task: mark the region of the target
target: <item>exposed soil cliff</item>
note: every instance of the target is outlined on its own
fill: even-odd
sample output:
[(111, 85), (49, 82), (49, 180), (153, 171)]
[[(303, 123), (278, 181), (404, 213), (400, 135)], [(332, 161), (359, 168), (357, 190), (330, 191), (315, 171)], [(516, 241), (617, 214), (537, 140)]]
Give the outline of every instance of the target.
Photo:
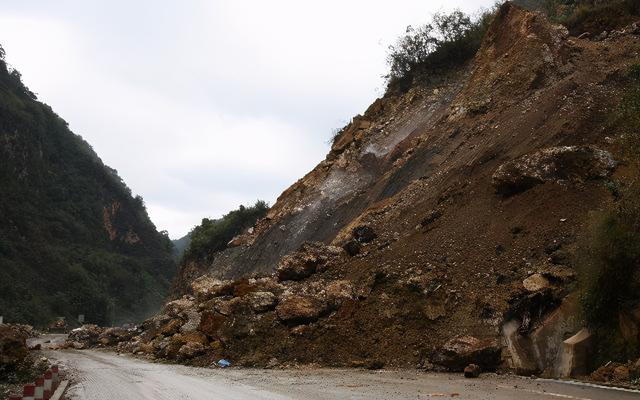
[[(603, 183), (612, 176), (630, 173), (615, 153), (616, 132), (608, 131), (606, 121), (621, 89), (622, 76), (637, 59), (640, 43), (635, 24), (600, 41), (570, 37), (566, 29), (549, 23), (541, 14), (525, 11), (508, 3), (500, 8), (474, 61), (400, 95), (386, 95), (341, 131), (326, 159), (282, 194), (265, 218), (234, 247), (217, 255), (211, 263), (190, 262), (182, 267), (180, 287), (196, 298), (186, 297), (168, 305), (165, 313), (146, 323), (142, 336), (124, 347), (169, 358), (209, 360), (223, 356), (248, 365), (273, 365), (281, 361), (338, 365), (444, 366), (457, 370), (473, 360), (487, 370), (506, 365), (537, 373), (551, 366), (517, 362), (504, 348), (503, 323), (516, 320), (515, 331), (524, 336), (535, 331), (571, 290), (575, 278), (573, 250), (590, 212), (608, 206), (614, 199)], [(554, 335), (566, 337), (580, 330), (580, 321)], [(549, 350), (549, 360), (556, 360), (557, 347)]]

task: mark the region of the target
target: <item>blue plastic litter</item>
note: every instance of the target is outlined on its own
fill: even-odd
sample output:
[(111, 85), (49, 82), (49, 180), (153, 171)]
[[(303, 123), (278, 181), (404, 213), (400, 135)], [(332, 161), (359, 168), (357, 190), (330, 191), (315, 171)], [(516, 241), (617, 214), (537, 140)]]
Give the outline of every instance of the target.
[(218, 361), (217, 364), (219, 367), (224, 368), (231, 366), (231, 362), (225, 359), (222, 359)]

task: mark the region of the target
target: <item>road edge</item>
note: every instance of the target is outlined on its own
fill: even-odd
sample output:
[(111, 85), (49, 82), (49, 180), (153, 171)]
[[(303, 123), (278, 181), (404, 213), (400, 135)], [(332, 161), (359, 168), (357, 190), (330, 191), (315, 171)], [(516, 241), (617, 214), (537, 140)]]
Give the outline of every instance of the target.
[(63, 380), (60, 384), (50, 399), (51, 400), (60, 400), (62, 397), (69, 383), (69, 381), (67, 380)]
[(606, 385), (599, 384), (581, 381), (573, 380), (565, 380), (542, 378), (537, 378), (536, 380), (548, 382), (553, 382), (560, 383), (577, 386), (593, 387), (594, 388), (613, 390), (618, 391), (630, 393), (635, 393), (640, 394), (640, 390), (627, 388), (618, 386)]

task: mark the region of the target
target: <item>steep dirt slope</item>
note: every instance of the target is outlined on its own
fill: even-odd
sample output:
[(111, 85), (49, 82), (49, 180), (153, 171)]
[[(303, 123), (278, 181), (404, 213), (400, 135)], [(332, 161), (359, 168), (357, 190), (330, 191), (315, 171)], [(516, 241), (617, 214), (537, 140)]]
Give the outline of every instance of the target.
[[(542, 15), (526, 12), (508, 3), (499, 10), (475, 59), (467, 66), (399, 95), (390, 94), (379, 100), (341, 132), (326, 159), (284, 193), (255, 229), (234, 242), (242, 244), (220, 254), (210, 263), (193, 262), (181, 267), (182, 288), (195, 294), (169, 304), (164, 313), (146, 323), (143, 334), (126, 348), (170, 358), (228, 357), (248, 365), (266, 365), (286, 361), (340, 365), (428, 366), (435, 363), (460, 370), (462, 360), (450, 358), (460, 348), (477, 348), (486, 369), (495, 368), (506, 359), (499, 339), (505, 321), (514, 320), (521, 335), (527, 335), (570, 291), (575, 278), (572, 255), (576, 240), (591, 211), (607, 206), (613, 197), (604, 184), (609, 177), (629, 172), (615, 161), (616, 132), (608, 132), (606, 123), (626, 71), (637, 59), (640, 43), (636, 26), (598, 42), (569, 36), (563, 27), (550, 25)], [(276, 275), (262, 279), (246, 279), (251, 276), (270, 275), (278, 267)], [(209, 276), (197, 280), (189, 290), (189, 283), (206, 272)], [(303, 246), (299, 252), (291, 254), (307, 241), (322, 242)]]
[[(574, 38), (569, 40), (563, 28), (550, 26), (542, 16), (510, 9), (505, 9), (495, 22), (474, 62), (465, 69), (435, 78), (430, 87), (416, 87), (401, 95), (389, 95), (379, 99), (342, 131), (325, 160), (281, 195), (264, 220), (239, 243), (245, 244), (223, 252), (210, 264), (195, 262), (183, 267), (182, 280), (186, 283), (205, 272), (225, 278), (237, 278), (248, 274), (272, 272), (283, 255), (295, 250), (305, 241), (342, 242), (354, 224), (371, 218), (386, 220), (393, 226), (381, 226), (380, 234), (402, 236), (400, 242), (415, 243), (431, 240), (431, 235), (446, 234), (441, 228), (422, 235), (410, 230), (436, 206), (455, 209), (439, 225), (446, 229), (461, 227), (448, 218), (471, 223), (464, 210), (472, 210), (484, 222), (475, 229), (487, 230), (501, 208), (519, 214), (532, 212), (521, 208), (520, 204), (531, 204), (528, 198), (544, 191), (543, 201), (552, 201), (546, 190), (561, 191), (566, 198), (589, 186), (568, 187), (551, 185), (506, 201), (494, 195), (490, 178), (501, 163), (537, 149), (561, 145), (603, 143), (605, 135), (602, 122), (616, 90), (615, 79), (634, 60), (627, 46), (635, 46), (634, 37), (620, 38), (628, 44), (595, 43)], [(504, 237), (489, 245), (491, 251)], [(396, 210), (395, 214), (387, 213), (390, 206)], [(459, 207), (473, 201), (473, 207)], [(447, 232), (447, 237), (455, 238), (454, 232)], [(593, 204), (600, 204), (600, 200), (594, 197)], [(559, 208), (543, 206), (548, 211)]]

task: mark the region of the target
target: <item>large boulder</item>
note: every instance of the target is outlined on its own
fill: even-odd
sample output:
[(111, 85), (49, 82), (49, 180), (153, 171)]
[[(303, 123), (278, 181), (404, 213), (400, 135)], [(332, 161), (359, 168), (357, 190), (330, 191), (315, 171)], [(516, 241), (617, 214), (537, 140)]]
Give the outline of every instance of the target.
[(497, 193), (507, 196), (525, 191), (539, 184), (547, 182), (579, 182), (591, 179), (605, 178), (610, 175), (617, 164), (609, 152), (597, 148), (593, 146), (562, 146), (543, 149), (534, 153), (524, 155), (500, 166), (493, 175), (492, 181)]
[(350, 281), (344, 280), (336, 280), (327, 285), (325, 291), (326, 300), (328, 305), (331, 309), (336, 309), (340, 307), (343, 302), (354, 299), (355, 297), (355, 291), (353, 286)]
[(201, 355), (205, 353), (206, 348), (203, 344), (196, 342), (189, 342), (180, 347), (178, 354), (178, 358), (186, 360), (191, 359), (197, 356)]
[(276, 269), (276, 274), (279, 281), (286, 281), (290, 280), (297, 281), (307, 278), (316, 272), (326, 269), (330, 263), (340, 256), (342, 250), (337, 247), (325, 245), (321, 243), (311, 242), (307, 242), (302, 245), (300, 249), (283, 257)]
[(164, 314), (165, 314), (171, 317), (179, 317), (183, 316), (186, 310), (191, 309), (195, 307), (195, 303), (193, 299), (186, 296), (185, 297), (166, 303), (164, 309)]
[(181, 326), (180, 331), (184, 333), (189, 332), (196, 330), (200, 323), (201, 317), (201, 313), (194, 308), (191, 308), (184, 311), (184, 317), (187, 321)]
[(501, 361), (501, 349), (496, 340), (492, 339), (486, 339), (482, 340), (472, 336), (457, 336), (448, 341), (435, 355), (433, 362), (443, 366), (453, 371), (463, 371), (466, 366), (470, 364), (477, 364), (482, 370), (493, 371), (498, 367)]
[(5, 365), (14, 365), (23, 361), (28, 356), (28, 348), (26, 344), (26, 340), (27, 336), (22, 331), (11, 326), (12, 325), (0, 325), (0, 366)]
[(208, 275), (204, 275), (192, 281), (191, 288), (194, 295), (200, 302), (216, 297), (227, 295), (231, 295), (233, 292), (233, 281), (227, 280), (219, 280)]
[(308, 295), (289, 295), (282, 299), (276, 308), (276, 312), (279, 319), (286, 323), (298, 323), (298, 324), (311, 322), (315, 320), (327, 310), (327, 304), (319, 298)]
[(159, 331), (162, 335), (167, 336), (171, 336), (176, 333), (178, 333), (184, 322), (182, 319), (178, 318), (173, 318), (168, 321), (161, 326), (159, 327)]
[(205, 311), (202, 315), (200, 324), (198, 328), (199, 331), (213, 338), (221, 337), (221, 330), (228, 319), (227, 317), (217, 312), (213, 311)]

